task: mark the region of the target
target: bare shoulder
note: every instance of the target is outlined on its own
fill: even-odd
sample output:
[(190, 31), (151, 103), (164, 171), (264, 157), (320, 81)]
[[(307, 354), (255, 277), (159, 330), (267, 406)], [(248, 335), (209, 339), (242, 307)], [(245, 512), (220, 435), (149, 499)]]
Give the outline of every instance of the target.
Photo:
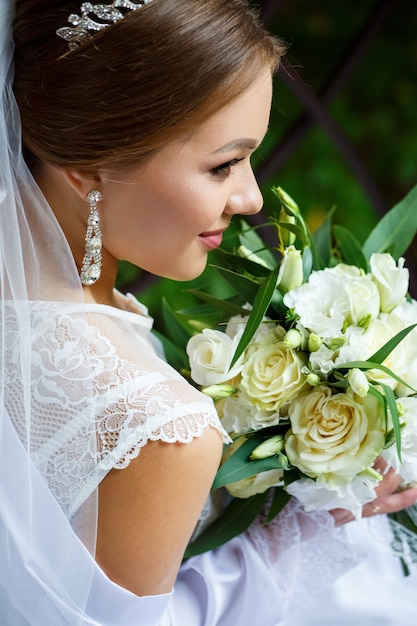
[(207, 426), (201, 437), (196, 438), (190, 443), (165, 443), (158, 441), (148, 443), (126, 469), (113, 469), (100, 484), (97, 545), (96, 557), (99, 564), (112, 580), (139, 595), (151, 595), (171, 591), (187, 544), (193, 531), (219, 465), (222, 447), (222, 437), (216, 429)]

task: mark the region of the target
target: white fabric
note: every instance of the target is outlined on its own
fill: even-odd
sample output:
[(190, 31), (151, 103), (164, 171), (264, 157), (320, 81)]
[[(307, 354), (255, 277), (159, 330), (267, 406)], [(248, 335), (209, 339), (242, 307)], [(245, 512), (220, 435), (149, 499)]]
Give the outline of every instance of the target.
[(361, 547), (366, 555), (366, 559), (359, 565), (343, 576), (331, 587), (307, 605), (300, 603), (299, 611), (283, 622), (282, 626), (357, 626), (416, 626), (417, 592), (417, 573), (414, 569), (409, 576), (405, 577), (399, 559), (393, 555), (391, 548), (392, 535), (386, 518), (380, 516), (355, 522), (346, 526), (347, 535), (351, 541)]
[[(142, 311), (132, 312), (96, 305), (85, 305), (76, 266), (65, 238), (22, 158), (19, 116), (11, 88), (13, 77), (11, 28), (14, 0), (0, 0), (0, 471), (0, 624), (9, 626), (228, 626), (232, 624), (275, 626), (298, 593), (312, 592), (311, 581), (320, 589), (356, 561), (341, 539), (342, 531), (332, 529), (329, 516), (303, 514), (296, 505), (290, 506), (282, 518), (268, 528), (256, 523), (248, 533), (211, 552), (184, 563), (172, 594), (140, 598), (111, 582), (94, 562), (98, 484), (112, 467), (122, 470), (149, 440), (189, 442), (209, 425), (220, 428), (213, 405), (160, 359), (152, 347), (150, 321)], [(283, 584), (287, 570), (293, 572), (290, 586)], [(132, 308), (132, 301), (124, 300), (122, 305)]]

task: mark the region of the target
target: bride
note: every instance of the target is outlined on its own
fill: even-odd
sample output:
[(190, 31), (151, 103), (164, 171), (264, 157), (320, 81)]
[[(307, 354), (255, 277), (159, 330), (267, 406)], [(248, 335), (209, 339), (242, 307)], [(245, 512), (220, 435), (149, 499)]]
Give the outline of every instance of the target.
[[(0, 622), (12, 626), (108, 625), (274, 626), (304, 598), (315, 595), (360, 560), (360, 554), (344, 539), (345, 512), (307, 514), (294, 500), (271, 525), (255, 522), (248, 532), (216, 550), (183, 562), (183, 552), (200, 517), (227, 438), (212, 404), (166, 364), (151, 333), (152, 322), (143, 306), (114, 288), (119, 259), (125, 259), (155, 274), (185, 281), (200, 274), (234, 214), (250, 215), (261, 210), (262, 200), (249, 160), (266, 133), (272, 94), (272, 76), (285, 47), (265, 31), (245, 0), (117, 0), (106, 4), (61, 0), (0, 0), (0, 285), (1, 289), (0, 378)], [(390, 472), (381, 482), (375, 504), (364, 507), (365, 517), (401, 509), (417, 500), (417, 489), (395, 493), (401, 479)]]

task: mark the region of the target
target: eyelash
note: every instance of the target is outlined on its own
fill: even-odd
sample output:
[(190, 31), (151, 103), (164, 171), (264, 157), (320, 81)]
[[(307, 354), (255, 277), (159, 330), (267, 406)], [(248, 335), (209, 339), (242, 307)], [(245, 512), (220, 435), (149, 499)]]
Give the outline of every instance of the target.
[(227, 178), (230, 174), (231, 168), (236, 165), (240, 162), (244, 160), (244, 158), (236, 158), (231, 160), (212, 169), (212, 173), (216, 176)]

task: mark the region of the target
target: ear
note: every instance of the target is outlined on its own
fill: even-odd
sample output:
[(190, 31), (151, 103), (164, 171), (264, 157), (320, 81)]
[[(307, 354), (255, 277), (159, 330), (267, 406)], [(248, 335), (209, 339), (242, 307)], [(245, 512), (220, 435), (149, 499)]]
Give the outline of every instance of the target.
[(77, 194), (82, 200), (86, 200), (88, 193), (94, 189), (100, 190), (101, 180), (100, 175), (77, 170), (61, 170), (62, 176), (67, 183)]

